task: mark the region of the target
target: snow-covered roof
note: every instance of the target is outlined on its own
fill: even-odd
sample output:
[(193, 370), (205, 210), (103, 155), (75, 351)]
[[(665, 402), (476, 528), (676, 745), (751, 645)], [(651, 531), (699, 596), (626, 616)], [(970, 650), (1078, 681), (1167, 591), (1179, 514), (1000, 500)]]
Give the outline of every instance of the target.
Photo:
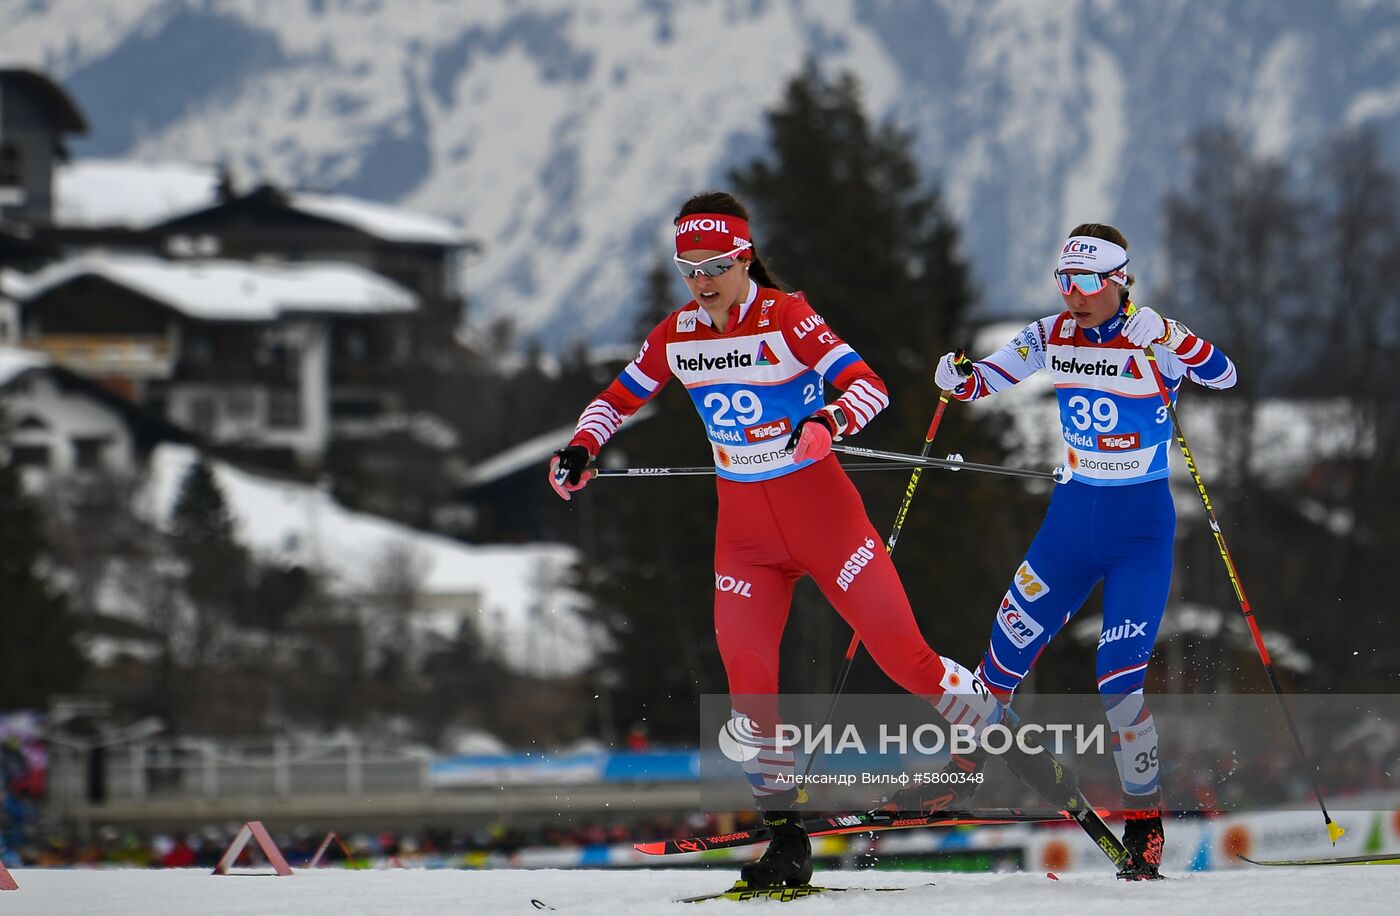
[(240, 321), (272, 320), (290, 313), (333, 313), (356, 314), (403, 313), (415, 311), (419, 301), (413, 293), (376, 273), (354, 265), (338, 263), (255, 263), (221, 260), (170, 261), (148, 256), (102, 254), (88, 255), (53, 264), (29, 276), (9, 274), (0, 279), (6, 294), (26, 301), (80, 276), (96, 275), (164, 303), (194, 319)]
[(47, 355), (36, 351), (0, 344), (0, 389), (6, 386), (17, 377), (30, 370), (49, 366), (51, 362)]
[[(575, 673), (592, 660), (597, 641), (579, 613), (584, 598), (561, 584), (578, 554), (571, 546), (549, 543), (503, 546), (476, 546), (418, 531), (379, 517), (345, 509), (322, 488), (260, 477), (211, 459), (210, 465), (236, 521), (239, 541), (263, 557), (317, 569), (330, 578), (330, 587), (342, 593), (373, 593), (375, 571), (389, 551), (404, 549), (423, 573), (419, 591), (426, 603), (437, 595), (473, 603), (458, 610), (476, 614), (483, 637), (513, 666), (538, 673)], [(198, 456), (194, 448), (165, 444), (153, 452), (143, 510), (160, 523), (169, 519), (185, 474)]]
[[(575, 433), (575, 425), (571, 424), (541, 434), (509, 448), (475, 465), (464, 475), (463, 488), (469, 489), (492, 483), (533, 466), (539, 468), (543, 472), (553, 452), (563, 447)], [(648, 418), (655, 412), (654, 405), (648, 404), (643, 406), (640, 410), (624, 419), (622, 429)]]
[(575, 426), (571, 424), (544, 433), (519, 443), (472, 467), (464, 477), (463, 486), (468, 489), (494, 482), (533, 465), (545, 468), (551, 454), (568, 442), (575, 430)]
[(465, 244), (466, 238), (461, 230), (447, 221), (395, 207), (352, 197), (305, 192), (293, 192), (288, 195), (290, 206), (312, 215), (350, 225), (375, 237), (389, 241), (450, 246)]
[(132, 160), (88, 159), (57, 164), (54, 175), (54, 220), (59, 226), (86, 228), (122, 227), (140, 229), (159, 223), (179, 213), (213, 204), (219, 177), (216, 167), (174, 162), (143, 162)]
[[(55, 221), (62, 226), (93, 228), (124, 227), (135, 229), (147, 228), (185, 214), (215, 206), (219, 174), (215, 166), (176, 162), (148, 162), (114, 159), (85, 159), (63, 164), (55, 169), (54, 192)], [(467, 238), (460, 228), (445, 220), (390, 205), (348, 196), (294, 190), (286, 194), (288, 206), (314, 216), (344, 224), (386, 241), (447, 246), (462, 246)]]

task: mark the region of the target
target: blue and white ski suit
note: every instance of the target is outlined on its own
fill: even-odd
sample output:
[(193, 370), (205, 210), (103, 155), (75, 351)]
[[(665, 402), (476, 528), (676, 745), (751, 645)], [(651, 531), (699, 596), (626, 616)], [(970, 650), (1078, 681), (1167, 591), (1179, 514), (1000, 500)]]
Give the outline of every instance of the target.
[(971, 377), (952, 393), (958, 400), (972, 400), (1006, 389), (1046, 368), (1055, 387), (1072, 480), (1056, 488), (1045, 519), (1000, 604), (979, 674), (1006, 702), (1047, 644), (1078, 610), (1096, 583), (1103, 580), (1103, 627), (1097, 649), (1097, 683), (1113, 732), (1113, 747), (1125, 796), (1152, 796), (1159, 787), (1157, 732), (1143, 694), (1147, 666), (1167, 600), (1172, 572), (1175, 513), (1167, 479), (1173, 429), (1153, 372), (1158, 372), (1174, 403), (1183, 377), (1215, 390), (1232, 387), (1237, 378), (1233, 362), (1210, 343), (1188, 332), (1175, 351), (1154, 345), (1155, 369), (1143, 350), (1121, 335), (1125, 312), (1094, 328), (1082, 330), (1067, 312), (1032, 322), (1002, 349), (975, 363)]

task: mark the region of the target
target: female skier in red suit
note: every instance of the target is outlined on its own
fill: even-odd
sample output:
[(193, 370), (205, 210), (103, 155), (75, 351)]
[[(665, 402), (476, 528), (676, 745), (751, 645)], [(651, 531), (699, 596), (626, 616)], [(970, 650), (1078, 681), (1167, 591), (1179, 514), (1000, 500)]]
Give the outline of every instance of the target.
[[(829, 601), (858, 634), (881, 669), (906, 690), (929, 697), (947, 721), (979, 727), (994, 722), (1001, 711), (971, 671), (933, 651), (924, 640), (895, 569), (849, 478), (831, 452), (832, 441), (861, 431), (889, 402), (884, 382), (798, 293), (784, 292), (765, 267), (753, 243), (745, 208), (728, 193), (707, 193), (688, 199), (675, 218), (675, 260), (694, 298), (653, 328), (635, 360), (583, 411), (572, 439), (551, 461), (550, 483), (565, 500), (588, 482), (590, 462), (623, 422), (675, 376), (690, 393), (713, 449), (719, 503), (715, 559), (715, 629), (735, 711), (760, 736), (762, 751), (743, 766), (774, 838), (764, 856), (742, 870), (750, 887), (806, 883), (811, 876), (810, 845), (799, 818), (790, 809), (796, 800), (793, 754), (773, 747), (780, 642), (796, 581), (810, 574)], [(844, 392), (829, 405), (822, 394), (826, 382)]]

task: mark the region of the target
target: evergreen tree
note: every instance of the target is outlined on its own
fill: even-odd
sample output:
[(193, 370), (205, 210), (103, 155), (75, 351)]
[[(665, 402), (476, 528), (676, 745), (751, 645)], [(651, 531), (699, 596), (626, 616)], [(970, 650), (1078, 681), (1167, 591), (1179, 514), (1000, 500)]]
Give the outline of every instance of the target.
[(81, 684), (86, 664), (75, 642), (77, 625), (64, 597), (50, 588), (42, 573), (49, 552), (41, 516), (32, 500), (23, 493), (18, 472), (12, 461), (0, 461), (0, 635), (0, 709), (46, 708), (51, 695), (74, 690)]
[(202, 458), (191, 465), (182, 481), (171, 518), (171, 533), (175, 551), (186, 563), (185, 593), (193, 612), (193, 624), (185, 641), (190, 651), (182, 660), (190, 682), (175, 700), (176, 706), (188, 712), (208, 669), (218, 660), (215, 656), (222, 638), (230, 625), (241, 623), (250, 613), (250, 558), (235, 538), (236, 524), (210, 466)]
[(212, 469), (201, 457), (189, 467), (181, 483), (179, 493), (172, 511), (172, 533), (181, 543), (187, 552), (196, 553), (202, 550), (228, 550), (230, 545), (236, 545), (236, 524)]
[[(863, 354), (870, 352), (890, 387), (929, 389), (930, 357), (941, 355), (956, 332), (962, 331), (973, 297), (969, 268), (958, 252), (958, 230), (945, 213), (938, 192), (927, 186), (911, 153), (912, 137), (891, 124), (871, 127), (861, 105), (858, 82), (848, 73), (828, 83), (812, 64), (788, 86), (782, 105), (768, 116), (773, 154), (731, 173), (736, 192), (751, 207), (758, 249), (780, 278), (807, 293), (820, 313), (840, 320), (835, 329)], [(926, 426), (927, 410), (919, 403), (918, 412)]]
[(1195, 134), (1188, 147), (1193, 165), (1186, 188), (1169, 192), (1164, 198), (1166, 251), (1159, 273), (1169, 274), (1158, 295), (1160, 311), (1191, 316), (1190, 326), (1228, 351), (1238, 368), (1238, 382), (1221, 403), (1229, 406), (1231, 435), (1225, 439), (1226, 460), (1217, 489), (1228, 502), (1228, 487), (1245, 493), (1258, 483), (1252, 477), (1254, 436), (1259, 404), (1264, 395), (1279, 391), (1285, 377), (1294, 371), (1293, 350), (1313, 334), (1295, 334), (1299, 321), (1315, 322), (1317, 313), (1309, 295), (1304, 291), (1308, 204), (1295, 189), (1292, 174), (1284, 161), (1252, 153), (1238, 133), (1226, 127), (1212, 127)]
[[(1204, 394), (1186, 384), (1179, 410), (1192, 445), (1197, 445), (1192, 405), (1209, 400), (1216, 417), (1217, 454), (1207, 458), (1201, 470), (1250, 599), (1264, 613), (1260, 623), (1296, 633), (1292, 625), (1313, 614), (1313, 608), (1295, 599), (1315, 583), (1311, 526), (1301, 524), (1287, 495), (1271, 494), (1267, 482), (1258, 477), (1255, 453), (1260, 408), (1265, 398), (1283, 393), (1304, 349), (1323, 335), (1289, 331), (1303, 310), (1321, 321), (1306, 289), (1311, 246), (1304, 244), (1311, 203), (1298, 192), (1291, 169), (1284, 161), (1253, 152), (1237, 130), (1215, 125), (1196, 133), (1186, 146), (1191, 166), (1185, 186), (1163, 195), (1165, 253), (1153, 270), (1164, 282), (1154, 285), (1154, 301), (1138, 300), (1182, 321), (1224, 350), (1236, 363), (1239, 383), (1228, 391)], [(1220, 562), (1215, 538), (1195, 503), (1181, 506), (1173, 593), (1235, 615), (1239, 603)], [(1254, 665), (1227, 668), (1208, 655), (1189, 659), (1188, 665), (1204, 672), (1203, 682), (1235, 690), (1266, 688), (1262, 670)], [(1285, 558), (1307, 543), (1296, 563)]]
[[(1326, 509), (1333, 523), (1330, 543), (1296, 561), (1306, 580), (1284, 600), (1310, 611), (1296, 616), (1289, 633), (1313, 633), (1307, 649), (1318, 659), (1352, 658), (1347, 665), (1317, 664), (1309, 679), (1349, 691), (1389, 690), (1400, 668), (1400, 647), (1393, 638), (1392, 585), (1389, 563), (1400, 547), (1400, 519), (1394, 511), (1393, 483), (1400, 468), (1400, 403), (1380, 366), (1394, 365), (1400, 356), (1400, 204), (1400, 174), (1386, 159), (1379, 135), (1372, 126), (1337, 133), (1321, 148), (1312, 184), (1318, 211), (1304, 216), (1303, 223), (1319, 240), (1310, 250), (1310, 331), (1291, 340), (1311, 342), (1314, 365), (1296, 370), (1295, 391), (1346, 400), (1353, 422), (1312, 439), (1317, 458), (1327, 473), (1312, 475), (1308, 496)], [(1319, 626), (1311, 609), (1327, 606), (1347, 609), (1348, 627)], [(1297, 600), (1303, 588), (1315, 594), (1313, 602)]]

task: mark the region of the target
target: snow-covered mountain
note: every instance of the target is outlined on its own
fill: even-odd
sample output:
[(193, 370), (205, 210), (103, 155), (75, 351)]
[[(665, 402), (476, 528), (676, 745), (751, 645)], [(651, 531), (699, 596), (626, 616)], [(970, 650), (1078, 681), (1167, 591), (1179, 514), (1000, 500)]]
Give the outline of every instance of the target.
[(1062, 233), (1085, 218), (1116, 222), (1134, 242), (1135, 272), (1152, 288), (1161, 194), (1186, 174), (1182, 142), (1204, 123), (1228, 121), (1245, 131), (1256, 151), (1295, 157), (1339, 126), (1375, 123), (1393, 150), (1400, 137), (1400, 3), (1390, 0), (464, 0), (30, 0), (0, 6), (0, 53), (41, 66), (69, 89), (92, 122), (92, 135), (74, 144), (75, 154), (230, 163), (237, 176), (390, 201), (457, 221), (485, 247), (466, 267), (473, 323), (509, 313), (524, 332), (556, 344), (581, 335), (605, 342), (626, 334), (642, 269), (666, 250), (668, 218), (685, 195), (723, 183), (727, 169), (765, 151), (765, 113), (809, 55), (831, 72), (849, 68), (862, 80), (868, 110), (912, 130), (926, 175), (940, 183), (963, 228), (989, 314), (1033, 314), (1055, 305), (1045, 276)]

